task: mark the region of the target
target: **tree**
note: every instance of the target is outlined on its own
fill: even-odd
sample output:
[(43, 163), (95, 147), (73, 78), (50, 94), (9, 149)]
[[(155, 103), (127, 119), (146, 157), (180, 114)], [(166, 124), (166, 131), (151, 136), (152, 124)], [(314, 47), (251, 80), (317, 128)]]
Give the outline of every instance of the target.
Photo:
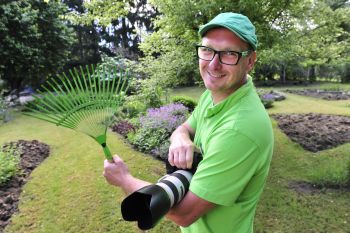
[(298, 52), (302, 57), (301, 62), (308, 70), (308, 79), (312, 82), (316, 80), (316, 68), (322, 65), (331, 65), (342, 64), (348, 60), (348, 56), (345, 55), (349, 53), (349, 32), (345, 31), (343, 26), (346, 25), (350, 16), (350, 9), (349, 7), (333, 9), (324, 1), (314, 1), (309, 10), (304, 11), (305, 18), (302, 22), (298, 20), (295, 25), (295, 40)]
[[(233, 0), (204, 0), (200, 1), (184, 0), (179, 1), (163, 0), (152, 0), (151, 2), (161, 14), (155, 22), (156, 32), (152, 33), (140, 46), (146, 57), (143, 60), (143, 69), (150, 77), (155, 78), (165, 85), (185, 85), (192, 84), (199, 79), (194, 49), (193, 45), (199, 42), (197, 33), (199, 26), (204, 24), (220, 12), (229, 12), (229, 11), (242, 13), (249, 17), (256, 27), (259, 40), (259, 55), (264, 53), (273, 47), (277, 43), (283, 44), (281, 39), (283, 35), (287, 33), (292, 25), (291, 19), (302, 14), (301, 7), (303, 1), (295, 0), (271, 0), (255, 1), (251, 0), (245, 1)], [(271, 59), (267, 56), (262, 55), (261, 58), (266, 59)], [(261, 61), (262, 65), (266, 61)]]
[[(133, 0), (117, 1), (113, 0), (101, 1), (94, 0), (88, 1), (66, 0), (64, 2), (70, 6), (70, 12), (64, 16), (71, 21), (75, 26), (83, 28), (92, 25), (99, 36), (101, 36), (99, 50), (111, 56), (123, 56), (132, 59), (137, 59), (140, 54), (138, 46), (142, 39), (142, 35), (152, 30), (152, 20), (158, 13), (149, 5), (146, 0)], [(72, 6), (73, 2), (76, 6), (81, 3), (79, 8), (73, 8)]]
[(67, 60), (69, 53), (69, 48), (74, 38), (71, 31), (62, 20), (59, 16), (66, 10), (61, 3), (54, 1), (45, 2), (40, 0), (23, 0), (19, 1), (1, 0), (0, 9), (0, 77), (6, 82), (10, 89), (19, 91), (25, 84), (36, 84), (49, 75), (57, 73)]
[[(100, 50), (99, 44), (101, 40), (101, 36), (96, 24), (92, 19), (90, 22), (85, 24), (81, 24), (77, 23), (72, 24), (71, 22), (67, 22), (67, 25), (73, 29), (75, 33), (77, 40), (72, 44), (71, 49), (71, 53), (70, 58), (65, 66), (65, 70), (70, 69), (77, 66), (89, 64), (95, 64), (101, 61)], [(73, 11), (75, 15), (76, 14), (83, 14), (86, 12), (86, 8), (84, 7), (83, 0), (63, 0), (63, 3), (67, 5), (68, 9), (66, 15), (70, 15)]]

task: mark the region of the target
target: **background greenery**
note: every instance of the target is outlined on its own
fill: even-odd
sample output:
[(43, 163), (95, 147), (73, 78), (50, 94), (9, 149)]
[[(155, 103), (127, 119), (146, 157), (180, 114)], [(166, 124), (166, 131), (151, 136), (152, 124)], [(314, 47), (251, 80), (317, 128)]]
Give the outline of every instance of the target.
[[(108, 61), (108, 58), (120, 58), (132, 60), (139, 68), (131, 68), (137, 72), (137, 79), (147, 80), (163, 88), (195, 84), (200, 79), (197, 70), (197, 63), (194, 52), (194, 44), (199, 42), (197, 32), (199, 27), (220, 12), (232, 11), (242, 13), (248, 16), (256, 27), (259, 40), (258, 59), (255, 70), (254, 79), (262, 84), (271, 85), (277, 81), (282, 83), (295, 82), (313, 82), (319, 79), (346, 82), (350, 81), (349, 62), (350, 3), (345, 0), (268, 0), (258, 1), (248, 0), (244, 1), (234, 0), (204, 0), (200, 1), (184, 0), (179, 1), (163, 0), (129, 0), (125, 1), (113, 0), (102, 1), (94, 0), (89, 1), (75, 0), (30, 0), (16, 1), (0, 0), (0, 54), (2, 58), (0, 62), (0, 84), (9, 92), (15, 90), (20, 91), (28, 85), (38, 87), (46, 78), (78, 65), (95, 64)], [(139, 82), (146, 85), (147, 82)]]

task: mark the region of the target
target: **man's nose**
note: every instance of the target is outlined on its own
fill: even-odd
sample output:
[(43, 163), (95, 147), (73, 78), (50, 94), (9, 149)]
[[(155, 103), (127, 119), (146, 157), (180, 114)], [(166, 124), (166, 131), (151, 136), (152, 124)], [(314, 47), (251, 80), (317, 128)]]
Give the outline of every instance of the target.
[(215, 54), (213, 58), (210, 62), (209, 64), (210, 68), (215, 69), (221, 68), (222, 65), (219, 58), (219, 54)]

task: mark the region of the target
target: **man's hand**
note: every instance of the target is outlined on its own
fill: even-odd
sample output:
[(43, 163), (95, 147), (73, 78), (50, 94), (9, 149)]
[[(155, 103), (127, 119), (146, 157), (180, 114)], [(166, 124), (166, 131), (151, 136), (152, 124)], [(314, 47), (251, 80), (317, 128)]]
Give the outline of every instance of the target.
[(119, 156), (115, 155), (113, 157), (113, 162), (111, 162), (107, 160), (104, 161), (104, 170), (103, 174), (109, 184), (120, 187), (123, 187), (128, 180), (129, 180), (131, 176), (129, 171), (128, 168), (124, 162)]
[(113, 157), (113, 162), (111, 162), (107, 160), (104, 161), (104, 170), (103, 174), (109, 184), (119, 187), (124, 191), (127, 195), (132, 193), (147, 185), (150, 185), (150, 183), (136, 178), (131, 175), (128, 168), (124, 162), (119, 156), (115, 155)]
[(168, 160), (170, 164), (170, 165), (175, 166), (178, 168), (186, 169), (190, 169), (192, 166), (193, 160), (193, 156), (194, 152), (198, 150), (195, 145), (191, 139), (191, 135), (194, 135), (194, 132), (187, 123), (184, 123), (184, 124), (178, 127), (174, 132), (171, 137), (171, 144), (169, 148)]

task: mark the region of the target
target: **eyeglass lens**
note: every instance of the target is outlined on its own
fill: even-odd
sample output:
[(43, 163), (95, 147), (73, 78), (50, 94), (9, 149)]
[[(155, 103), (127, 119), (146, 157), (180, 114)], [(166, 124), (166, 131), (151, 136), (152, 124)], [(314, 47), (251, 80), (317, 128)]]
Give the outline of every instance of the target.
[(239, 53), (237, 53), (233, 51), (216, 51), (208, 47), (203, 46), (199, 46), (198, 49), (198, 56), (199, 58), (204, 60), (211, 61), (214, 57), (217, 52), (219, 54), (219, 58), (221, 62), (222, 63), (232, 65), (236, 64), (240, 58)]

